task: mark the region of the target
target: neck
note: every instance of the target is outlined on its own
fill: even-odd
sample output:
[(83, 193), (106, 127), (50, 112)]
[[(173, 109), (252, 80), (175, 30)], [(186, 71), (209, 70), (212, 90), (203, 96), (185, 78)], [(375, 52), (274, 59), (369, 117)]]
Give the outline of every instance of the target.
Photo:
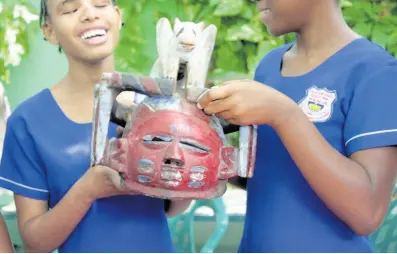
[(343, 16), (342, 12), (338, 6), (328, 5), (330, 6), (320, 6), (313, 11), (313, 15), (309, 20), (308, 25), (303, 27), (296, 35), (296, 45), (295, 50), (297, 54), (313, 57), (335, 52), (353, 40), (360, 37), (352, 31), (345, 22)]
[(69, 70), (67, 75), (64, 80), (70, 90), (77, 91), (80, 93), (92, 93), (93, 90), (96, 84), (98, 84), (104, 72), (113, 72), (115, 68), (114, 65), (114, 59), (113, 55), (112, 55), (100, 61), (93, 63), (77, 61), (73, 59), (69, 59)]

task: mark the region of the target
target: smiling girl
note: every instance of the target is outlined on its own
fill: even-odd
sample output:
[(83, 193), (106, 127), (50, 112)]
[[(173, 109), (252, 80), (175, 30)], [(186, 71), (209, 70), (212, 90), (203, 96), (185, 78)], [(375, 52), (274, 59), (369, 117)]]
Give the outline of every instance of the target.
[[(44, 89), (19, 105), (14, 111), (8, 121), (0, 172), (0, 186), (8, 189), (14, 192), (20, 233), (27, 251), (40, 252), (50, 252), (58, 248), (58, 252), (174, 252), (166, 217), (163, 200), (136, 195), (118, 188), (120, 181), (118, 173), (112, 169), (100, 166), (90, 168), (90, 156), (94, 87), (100, 80), (102, 73), (114, 71), (114, 59), (113, 52), (119, 41), (119, 34), (122, 24), (119, 8), (110, 0), (42, 0), (42, 29), (47, 41), (61, 48), (69, 62), (69, 69), (65, 77), (50, 89)], [(109, 137), (116, 136), (116, 125), (110, 125)], [(177, 213), (173, 208), (178, 207), (171, 205), (171, 214)]]

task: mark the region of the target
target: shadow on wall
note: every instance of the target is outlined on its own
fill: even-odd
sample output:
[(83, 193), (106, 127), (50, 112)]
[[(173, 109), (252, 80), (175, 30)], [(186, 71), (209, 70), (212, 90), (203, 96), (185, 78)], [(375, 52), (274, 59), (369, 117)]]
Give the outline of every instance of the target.
[[(12, 110), (21, 102), (43, 89), (53, 86), (58, 81), (66, 74), (68, 66), (65, 56), (59, 53), (57, 47), (56, 47), (45, 41), (40, 29), (37, 26), (37, 33), (29, 36), (32, 38), (29, 43), (30, 45), (30, 53), (24, 57), (21, 65), (15, 68), (11, 69), (11, 83), (5, 87), (7, 96)], [(39, 13), (40, 2), (39, 0), (28, 0), (36, 9)]]

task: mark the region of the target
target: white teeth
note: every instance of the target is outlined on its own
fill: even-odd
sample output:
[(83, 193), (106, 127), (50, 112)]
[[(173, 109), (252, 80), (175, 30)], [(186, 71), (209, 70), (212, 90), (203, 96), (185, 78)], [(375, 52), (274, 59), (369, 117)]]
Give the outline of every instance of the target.
[(106, 31), (102, 29), (97, 29), (95, 30), (91, 30), (84, 33), (81, 37), (82, 41), (83, 40), (96, 36), (102, 36), (106, 34)]

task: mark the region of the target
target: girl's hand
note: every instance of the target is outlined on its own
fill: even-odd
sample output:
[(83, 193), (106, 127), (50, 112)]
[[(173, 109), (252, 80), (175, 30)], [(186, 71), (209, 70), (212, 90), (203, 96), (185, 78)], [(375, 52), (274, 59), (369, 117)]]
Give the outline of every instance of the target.
[(98, 165), (93, 167), (89, 168), (85, 174), (81, 179), (83, 182), (84, 189), (86, 190), (86, 193), (92, 201), (102, 198), (119, 195), (124, 195), (128, 194), (131, 195), (135, 194), (135, 193), (124, 188), (121, 184), (121, 177), (119, 173), (115, 170), (105, 166)]
[(221, 86), (214, 87), (208, 90), (199, 100), (197, 106), (205, 111), (209, 115), (213, 114), (228, 121), (229, 123), (239, 125), (252, 125), (267, 124), (274, 127), (282, 122), (286, 118), (290, 117), (296, 109), (300, 108), (288, 97), (274, 89), (268, 86), (252, 80), (235, 80), (233, 81), (227, 81)]

